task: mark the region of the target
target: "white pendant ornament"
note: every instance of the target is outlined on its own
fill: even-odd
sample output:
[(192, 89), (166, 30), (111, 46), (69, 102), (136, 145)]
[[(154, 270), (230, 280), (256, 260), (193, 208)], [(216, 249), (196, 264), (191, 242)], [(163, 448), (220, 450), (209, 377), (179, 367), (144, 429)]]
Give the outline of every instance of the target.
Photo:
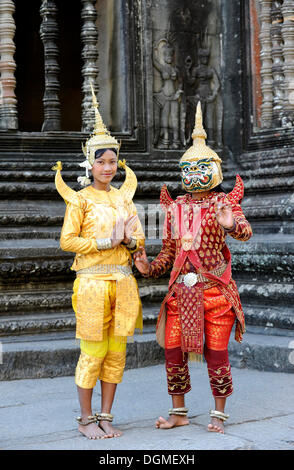
[(184, 276), (184, 283), (186, 287), (190, 287), (194, 286), (197, 282), (198, 281), (198, 277), (196, 273), (190, 272)]

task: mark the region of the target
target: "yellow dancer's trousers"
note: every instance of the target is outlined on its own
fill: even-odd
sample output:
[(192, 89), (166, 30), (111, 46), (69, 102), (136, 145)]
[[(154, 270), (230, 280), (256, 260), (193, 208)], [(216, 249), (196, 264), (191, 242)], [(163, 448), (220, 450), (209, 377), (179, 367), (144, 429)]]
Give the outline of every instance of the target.
[[(114, 336), (114, 313), (116, 297), (116, 280), (106, 280), (101, 282), (105, 283), (105, 303), (103, 323), (103, 341), (90, 341), (81, 339), (80, 344), (81, 351), (75, 374), (75, 384), (82, 388), (89, 389), (94, 388), (98, 379), (105, 382), (112, 383), (121, 383), (126, 361), (126, 342), (125, 338)], [(76, 299), (78, 287), (78, 281), (74, 283), (73, 305), (76, 312)]]

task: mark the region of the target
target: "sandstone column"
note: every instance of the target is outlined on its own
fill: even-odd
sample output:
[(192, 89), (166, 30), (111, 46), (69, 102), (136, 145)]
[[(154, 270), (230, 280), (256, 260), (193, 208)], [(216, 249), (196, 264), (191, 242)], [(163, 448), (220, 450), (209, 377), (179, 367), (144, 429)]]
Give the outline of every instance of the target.
[(95, 5), (97, 0), (81, 0), (82, 6), (81, 16), (83, 21), (81, 33), (81, 39), (83, 48), (82, 53), (83, 65), (82, 70), (83, 82), (82, 89), (83, 93), (82, 110), (82, 131), (87, 132), (92, 131), (94, 123), (94, 111), (92, 107), (92, 97), (90, 85), (92, 81), (95, 92), (98, 90), (97, 80), (98, 70), (97, 64), (98, 52), (98, 47), (97, 43), (98, 39), (98, 33), (95, 21), (97, 17), (97, 13)]
[(0, 129), (18, 129), (17, 104), (15, 93), (16, 82), (14, 74), (16, 66), (14, 59), (15, 46), (14, 41), (15, 27), (15, 23), (13, 18), (13, 14), (15, 10), (14, 2), (11, 0), (0, 0)]
[(58, 34), (58, 26), (56, 18), (57, 14), (57, 7), (54, 0), (43, 0), (41, 5), (40, 12), (42, 19), (40, 30), (40, 36), (44, 46), (44, 60), (45, 82), (45, 89), (43, 98), (44, 110), (44, 120), (42, 128), (42, 131), (57, 131), (61, 129), (61, 118), (60, 103), (58, 93), (60, 88), (58, 75), (60, 70), (58, 62), (58, 48), (56, 42)]
[(284, 87), (285, 91), (284, 98), (284, 114), (283, 125), (287, 127), (293, 125), (294, 117), (294, 4), (293, 0), (284, 0), (282, 7), (281, 7), (283, 15), (284, 21), (281, 28), (283, 40), (284, 71), (285, 81)]
[(273, 64), (272, 65), (273, 87), (273, 123), (274, 127), (280, 127), (283, 110), (284, 81), (283, 66), (284, 59), (283, 61), (282, 45), (283, 41), (281, 32), (281, 28), (283, 21), (283, 17), (281, 9), (282, 0), (272, 1), (271, 18), (271, 25), (272, 55)]
[(273, 100), (273, 93), (272, 86), (273, 88), (272, 67), (272, 47), (270, 31), (271, 27), (271, 8), (272, 0), (260, 0), (260, 25), (261, 23), (260, 32), (260, 40), (261, 50), (260, 54), (261, 64), (261, 86), (263, 99), (261, 109), (261, 124), (263, 128), (270, 128), (272, 124)]

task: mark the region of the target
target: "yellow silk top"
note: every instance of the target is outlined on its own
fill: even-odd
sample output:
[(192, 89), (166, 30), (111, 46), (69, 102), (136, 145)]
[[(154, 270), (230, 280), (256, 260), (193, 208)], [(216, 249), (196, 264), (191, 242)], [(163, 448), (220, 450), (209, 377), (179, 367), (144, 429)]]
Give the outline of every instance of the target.
[[(136, 215), (137, 211), (133, 202), (124, 200), (119, 190), (111, 186), (109, 192), (102, 190), (97, 190), (93, 186), (89, 186), (76, 193), (76, 198), (67, 204), (60, 240), (60, 246), (62, 250), (76, 253), (72, 269), (76, 271), (98, 264), (114, 264), (126, 266), (132, 263), (130, 250), (126, 246), (122, 244), (110, 249), (98, 250), (96, 239), (111, 237), (114, 225), (118, 216), (122, 216), (126, 220), (129, 216)], [(132, 236), (137, 240), (137, 246), (132, 252), (136, 251), (140, 246), (144, 246), (145, 238), (139, 219), (136, 228)], [(116, 276), (103, 274), (99, 274), (99, 279), (115, 279)]]
[(132, 274), (127, 276), (120, 272), (114, 272), (110, 274), (98, 273), (86, 273), (78, 271), (98, 265), (118, 265), (125, 266), (132, 265), (131, 253), (145, 244), (145, 237), (139, 218), (132, 236), (137, 240), (137, 246), (131, 251), (123, 243), (113, 248), (98, 250), (96, 239), (111, 237), (118, 216), (126, 219), (130, 216), (138, 214), (132, 199), (135, 188), (135, 174), (126, 166), (127, 176), (125, 183), (119, 190), (110, 185), (110, 191), (98, 190), (91, 185), (77, 192), (68, 187), (61, 178), (60, 171), (57, 171), (55, 182), (57, 189), (67, 204), (60, 240), (60, 246), (62, 250), (76, 253), (75, 258), (71, 269), (78, 272), (74, 286), (73, 305), (76, 315), (76, 338), (92, 341), (102, 341), (103, 336), (104, 301), (106, 285), (100, 281), (116, 280), (116, 295), (114, 336), (124, 338), (132, 336), (135, 328), (143, 329), (142, 307), (136, 280)]

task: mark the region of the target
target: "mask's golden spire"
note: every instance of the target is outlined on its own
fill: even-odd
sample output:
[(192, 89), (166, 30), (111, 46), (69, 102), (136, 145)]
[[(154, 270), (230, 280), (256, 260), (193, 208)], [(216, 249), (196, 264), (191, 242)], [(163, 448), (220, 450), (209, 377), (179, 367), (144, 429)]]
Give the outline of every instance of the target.
[(196, 161), (203, 158), (212, 158), (215, 162), (221, 163), (220, 157), (211, 148), (206, 145), (206, 141), (207, 135), (205, 130), (203, 126), (203, 120), (200, 100), (197, 105), (195, 116), (195, 122), (194, 129), (192, 135), (193, 143), (191, 147), (185, 152), (180, 161)]
[(203, 126), (203, 120), (201, 106), (200, 100), (197, 105), (195, 117), (195, 124), (194, 129), (192, 135), (193, 141), (193, 145), (202, 145), (206, 143), (202, 141), (207, 138), (207, 136), (206, 132)]

